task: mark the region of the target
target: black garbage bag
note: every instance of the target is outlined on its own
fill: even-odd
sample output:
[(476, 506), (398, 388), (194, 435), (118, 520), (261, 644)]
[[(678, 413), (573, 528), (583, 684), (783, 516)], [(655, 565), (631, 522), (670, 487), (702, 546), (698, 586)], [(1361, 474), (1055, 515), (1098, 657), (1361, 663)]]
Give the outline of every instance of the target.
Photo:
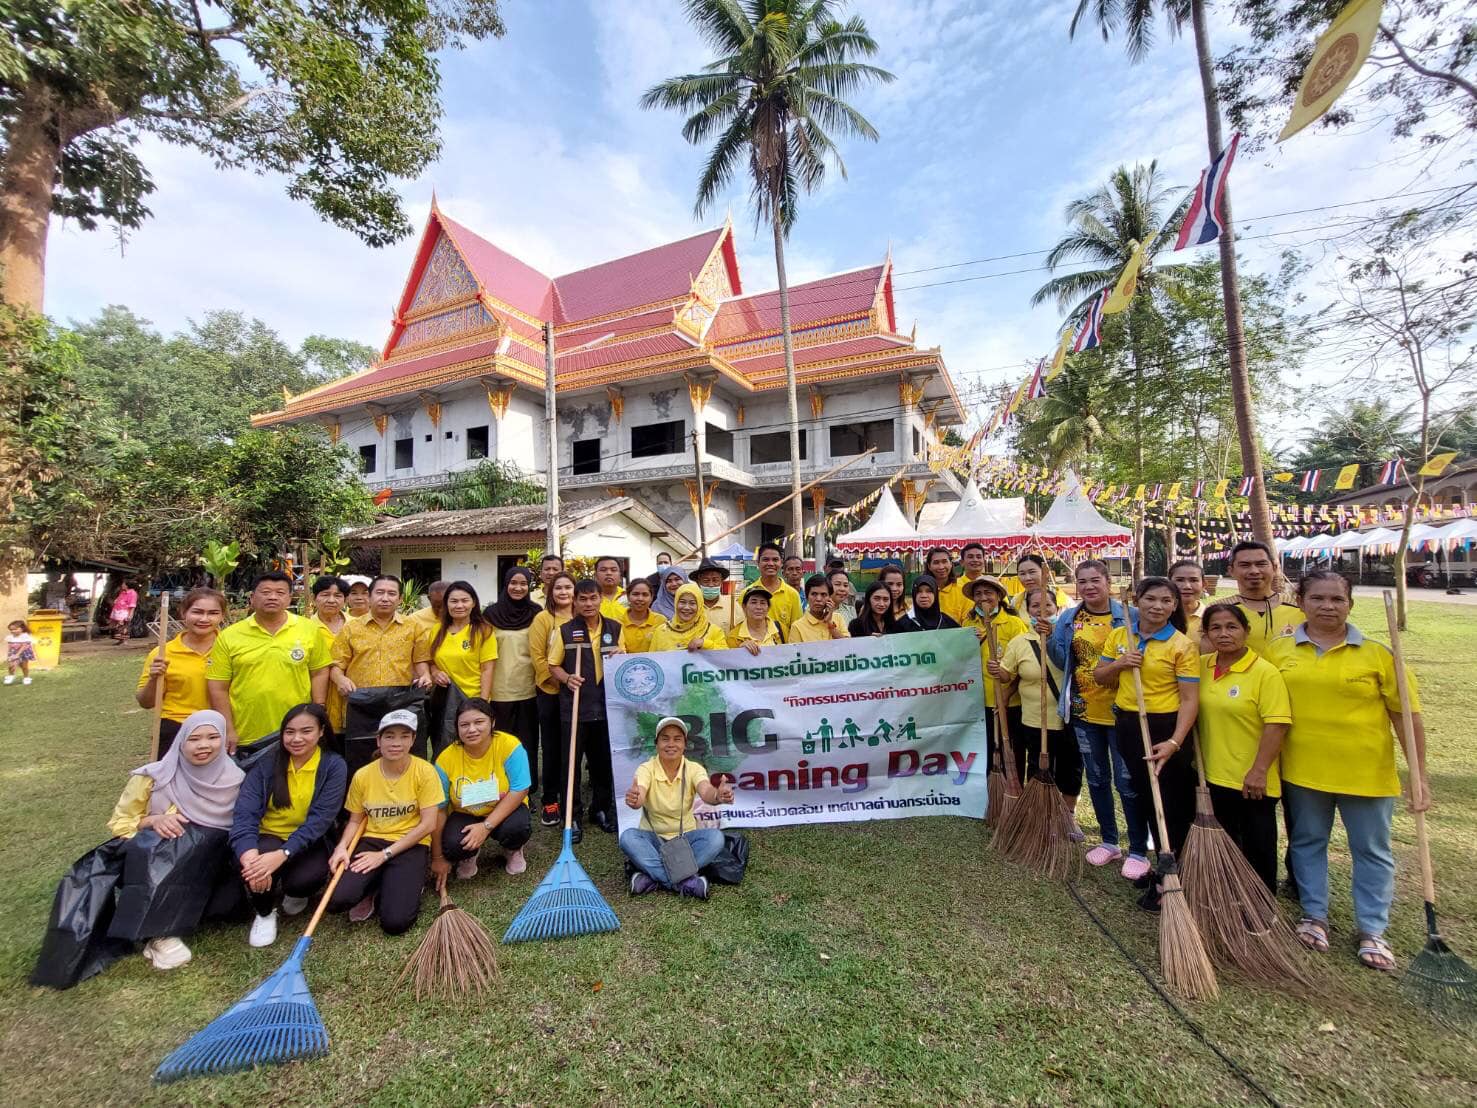
[(238, 767), (244, 772), (249, 772), (258, 762), (275, 753), (280, 741), (280, 732), (275, 731), (249, 746), (239, 746), (232, 757)]
[(180, 837), (166, 840), (152, 830), (143, 830), (124, 843), (122, 876), (117, 889), (116, 907), (108, 933), (111, 938), (142, 942), (157, 937), (190, 935), (207, 915), (223, 914), (211, 901), (239, 886), (226, 830), (188, 823)]
[(126, 939), (110, 938), (108, 932), (114, 917), (115, 893), (123, 875), (125, 839), (114, 838), (85, 854), (74, 863), (58, 885), (41, 951), (29, 981), (32, 985), (64, 990), (103, 971), (108, 965), (132, 953), (135, 945)]
[(749, 840), (742, 833), (732, 830), (724, 830), (724, 848), (714, 860), (701, 871), (702, 875), (720, 884), (739, 885), (743, 879), (749, 858)]
[(454, 682), (445, 687), (438, 687), (433, 690), (428, 701), (429, 731), (432, 760), (457, 739), (457, 713), (468, 698)]
[(378, 725), (382, 717), (392, 710), (407, 709), (416, 712), (419, 724), (412, 754), (425, 758), (430, 730), (426, 691), (413, 687), (393, 686), (358, 689), (347, 696), (343, 744), (350, 777), (374, 758), (377, 746)]

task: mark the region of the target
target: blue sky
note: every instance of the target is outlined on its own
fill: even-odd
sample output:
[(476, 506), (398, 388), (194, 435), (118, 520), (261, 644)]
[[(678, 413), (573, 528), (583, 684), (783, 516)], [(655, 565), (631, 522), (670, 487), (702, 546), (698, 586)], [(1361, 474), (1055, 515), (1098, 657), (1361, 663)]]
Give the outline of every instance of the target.
[[(857, 104), (882, 133), (880, 143), (847, 142), (848, 179), (834, 178), (806, 202), (786, 255), (793, 282), (894, 258), (900, 330), (917, 325), (919, 345), (939, 345), (967, 400), (982, 386), (1015, 379), (1053, 344), (1059, 320), (1055, 307), (1030, 308), (1030, 294), (1045, 279), (1040, 256), (958, 264), (1045, 249), (1061, 234), (1063, 205), (1096, 186), (1116, 165), (1157, 158), (1168, 179), (1191, 188), (1207, 158), (1192, 45), (1165, 35), (1145, 63), (1130, 66), (1118, 42), (1104, 44), (1095, 33), (1066, 37), (1073, 0), (1024, 4), (990, 0), (857, 0), (896, 83), (861, 95)], [(667, 241), (734, 215), (746, 290), (773, 287), (773, 258), (767, 231), (755, 232), (743, 186), (703, 220), (691, 212), (701, 153), (681, 140), (677, 117), (638, 108), (639, 94), (660, 78), (699, 67), (708, 55), (682, 21), (676, 0), (509, 0), (507, 37), (444, 58), (445, 150), (439, 162), (402, 189), (414, 223), (423, 224), (433, 187), (445, 211), (544, 272), (558, 273)], [(381, 345), (414, 249), (414, 238), (376, 251), (285, 198), (279, 180), (220, 170), (188, 151), (152, 146), (146, 156), (160, 187), (150, 201), (156, 217), (122, 244), (114, 233), (53, 224), (46, 310), (59, 319), (85, 318), (109, 303), (124, 304), (168, 331), (213, 308), (230, 308), (261, 318), (291, 342), (315, 331)], [(1318, 243), (1318, 224), (1374, 205), (1272, 219), (1257, 217), (1429, 188), (1420, 163), (1395, 157), (1380, 134), (1328, 134), (1312, 128), (1283, 146), (1239, 157), (1231, 178), (1242, 233), (1277, 235), (1244, 244), (1248, 267), (1272, 269), (1277, 249), (1299, 245), (1317, 266), (1306, 288), (1314, 306), (1330, 300), (1334, 261)], [(1219, 25), (1217, 47), (1229, 44), (1233, 29)]]

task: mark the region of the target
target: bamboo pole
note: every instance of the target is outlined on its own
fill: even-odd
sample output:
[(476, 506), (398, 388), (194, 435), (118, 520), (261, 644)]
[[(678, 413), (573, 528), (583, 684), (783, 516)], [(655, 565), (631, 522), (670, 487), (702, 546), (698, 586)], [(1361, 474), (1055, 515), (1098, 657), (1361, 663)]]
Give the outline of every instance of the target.
[(708, 545), (712, 546), (773, 510), (787, 503), (815, 485), (827, 479), (876, 452), (874, 447), (829, 470), (815, 479), (765, 507), (742, 521), (708, 540)]

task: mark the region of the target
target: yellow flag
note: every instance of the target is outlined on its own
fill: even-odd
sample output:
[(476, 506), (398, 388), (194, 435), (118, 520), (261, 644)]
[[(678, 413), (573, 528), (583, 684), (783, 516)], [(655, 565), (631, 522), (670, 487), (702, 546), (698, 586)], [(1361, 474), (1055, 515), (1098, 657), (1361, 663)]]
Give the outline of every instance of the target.
[(1290, 472), (1281, 472), (1273, 475), (1274, 480), (1281, 483), (1286, 483), (1291, 481), (1294, 475)]
[(1103, 314), (1115, 314), (1126, 310), (1134, 298), (1139, 272), (1147, 257), (1147, 251), (1157, 236), (1157, 231), (1147, 236), (1143, 242), (1137, 244), (1122, 271), (1114, 288), (1103, 307)]
[(1062, 335), (1057, 349), (1045, 377), (1045, 381), (1049, 382), (1055, 379), (1064, 369), (1065, 358), (1069, 348), (1075, 336), (1075, 330), (1069, 326)]
[(1145, 498), (1145, 484), (1139, 484), (1136, 488), (1133, 498), (1136, 501), (1143, 501)]
[(1017, 410), (1022, 402), (1024, 395), (1030, 381), (1026, 381), (1021, 384), (1014, 394), (1008, 406), (1007, 411), (1013, 413)]
[(1440, 476), (1449, 465), (1457, 456), (1456, 451), (1432, 456), (1419, 471), (1419, 475), (1426, 476)]
[(1315, 45), (1313, 55), (1303, 75), (1290, 118), (1278, 137), (1279, 142), (1287, 139), (1322, 116), (1345, 90), (1363, 65), (1376, 37), (1382, 12), (1382, 0), (1350, 0), (1339, 13)]
[(1358, 475), (1360, 467), (1359, 463), (1354, 463), (1342, 467), (1335, 484), (1335, 490), (1345, 490), (1354, 488)]
[(1229, 479), (1222, 479), (1217, 482), (1212, 495), (1214, 499), (1221, 500), (1225, 499), (1229, 483)]
[(1167, 499), (1172, 502), (1177, 501), (1180, 499), (1181, 482), (1174, 482), (1169, 487), (1167, 495)]

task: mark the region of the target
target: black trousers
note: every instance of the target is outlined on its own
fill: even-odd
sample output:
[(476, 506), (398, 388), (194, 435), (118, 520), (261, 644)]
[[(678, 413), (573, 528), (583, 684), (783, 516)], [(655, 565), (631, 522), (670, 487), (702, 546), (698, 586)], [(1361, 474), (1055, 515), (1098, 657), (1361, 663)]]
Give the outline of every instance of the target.
[[(490, 832), (489, 839), (508, 852), (519, 850), (530, 840), (532, 832), (531, 819), (527, 805), (521, 805)], [(448, 815), (443, 829), (441, 843), (442, 854), (449, 862), (460, 862), (477, 853), (466, 849), (462, 846), (462, 836), (466, 828), (486, 818), (463, 812), (453, 812)]]
[[(396, 855), (371, 873), (361, 874), (349, 869), (343, 875), (329, 903), (329, 911), (343, 913), (369, 895), (378, 893), (377, 908), (382, 931), (391, 935), (403, 934), (413, 926), (418, 916), (430, 855), (429, 846), (417, 845)], [(353, 857), (368, 853), (379, 853), (392, 844), (388, 839), (362, 838)]]
[(171, 720), (166, 718), (161, 718), (160, 725), (160, 736), (159, 755), (162, 759), (172, 746), (182, 725), (182, 721)]
[[(257, 916), (267, 915), (278, 907), (284, 896), (303, 898), (310, 897), (326, 884), (329, 874), (330, 846), (324, 839), (291, 856), (273, 875), (271, 887), (263, 893), (247, 892), (253, 908)], [(257, 850), (264, 854), (281, 848), (286, 840), (263, 833), (258, 835)]]
[(565, 766), (568, 735), (568, 721), (561, 722), (558, 695), (538, 691), (535, 696), (542, 755), (541, 777), (542, 783), (542, 800), (545, 807), (560, 803), (565, 786), (566, 771)]
[(1215, 817), (1271, 892), (1275, 895), (1277, 878), (1277, 798), (1267, 797), (1255, 800), (1246, 798), (1239, 789), (1210, 784), (1209, 788)]
[[(613, 813), (615, 807), (614, 784), (608, 725), (605, 719), (581, 721), (578, 726), (574, 777), (573, 814), (576, 821), (582, 820), (584, 812), (582, 773), (588, 773), (591, 794), (590, 805), (592, 811)], [(561, 725), (567, 729), (570, 721), (564, 718)], [(560, 781), (561, 794), (566, 782)], [(565, 800), (560, 794), (560, 803)]]
[(493, 702), (497, 715), (497, 728), (519, 738), (526, 753), (530, 772), (529, 798), (531, 803), (538, 792), (540, 777), (540, 729), (537, 697), (522, 700)]
[[(1065, 796), (1074, 797), (1081, 793), (1083, 765), (1075, 734), (1072, 730), (1057, 729), (1048, 731), (1048, 751), (1050, 771), (1060, 793)], [(1018, 777), (1023, 783), (1038, 773), (1040, 750), (1040, 729), (1023, 726), (1012, 732), (1012, 745)]]
[[(1193, 731), (1178, 751), (1162, 764), (1158, 778), (1169, 842), (1168, 849), (1177, 855), (1181, 850), (1194, 817), (1194, 796), (1197, 780), (1194, 762)], [(1151, 792), (1149, 765), (1145, 759), (1138, 714), (1115, 708), (1116, 734), (1135, 792), (1142, 800), (1133, 813), (1145, 832), (1152, 831), (1160, 849), (1167, 845), (1159, 842)], [(1172, 738), (1177, 721), (1177, 713), (1146, 713), (1151, 741), (1156, 744)], [(1136, 828), (1129, 827), (1131, 837)]]

